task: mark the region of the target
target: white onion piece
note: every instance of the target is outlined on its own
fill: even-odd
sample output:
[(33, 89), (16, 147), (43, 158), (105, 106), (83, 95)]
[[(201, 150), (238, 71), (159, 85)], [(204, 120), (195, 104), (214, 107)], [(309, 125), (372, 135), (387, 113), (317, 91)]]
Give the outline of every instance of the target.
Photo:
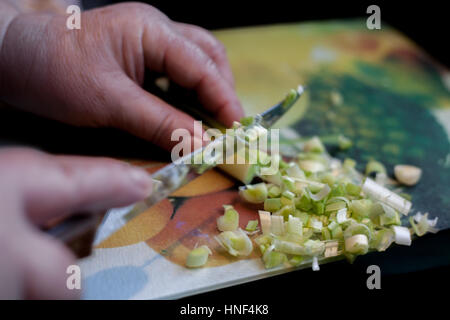
[(395, 236), (395, 243), (399, 244), (400, 245), (405, 245), (410, 246), (411, 244), (411, 235), (409, 229), (405, 227), (399, 226), (393, 226), (393, 228)]
[(367, 177), (362, 187), (363, 192), (369, 196), (392, 207), (404, 215), (408, 214), (412, 206), (411, 202), (403, 198), (395, 193), (384, 187), (378, 184), (372, 180)]
[(315, 271), (320, 271), (320, 268), (318, 263), (318, 259), (315, 255), (312, 260), (312, 270)]
[(271, 230), (271, 216), (270, 212), (261, 210), (259, 210), (259, 215), (262, 233), (265, 235), (266, 235), (270, 234)]
[(326, 183), (323, 188), (316, 194), (314, 194), (309, 191), (309, 195), (311, 199), (315, 201), (319, 201), (326, 197), (329, 193), (330, 193), (331, 189)]

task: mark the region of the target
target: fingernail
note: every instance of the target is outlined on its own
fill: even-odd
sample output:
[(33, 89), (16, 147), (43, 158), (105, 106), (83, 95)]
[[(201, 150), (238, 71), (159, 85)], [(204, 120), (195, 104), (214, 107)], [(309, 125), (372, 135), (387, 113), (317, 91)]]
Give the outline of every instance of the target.
[(130, 170), (130, 175), (132, 182), (144, 192), (146, 196), (150, 195), (152, 190), (152, 180), (150, 174), (143, 170), (138, 168), (134, 168)]

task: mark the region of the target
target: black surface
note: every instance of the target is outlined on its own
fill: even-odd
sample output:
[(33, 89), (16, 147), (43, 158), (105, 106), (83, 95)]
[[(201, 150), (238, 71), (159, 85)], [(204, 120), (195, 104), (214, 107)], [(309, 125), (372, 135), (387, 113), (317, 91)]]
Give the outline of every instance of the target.
[[(214, 29), (256, 25), (313, 20), (340, 19), (370, 16), (366, 12), (368, 6), (374, 4), (379, 5), (381, 12), (381, 19), (402, 32), (415, 41), (439, 61), (449, 67), (450, 52), (447, 42), (449, 28), (448, 23), (449, 12), (446, 8), (445, 1), (354, 1), (249, 1), (208, 1), (148, 0), (144, 1), (158, 8), (174, 20), (199, 25), (208, 29)], [(127, 2), (116, 0), (83, 0), (84, 8), (90, 8), (110, 3)]]

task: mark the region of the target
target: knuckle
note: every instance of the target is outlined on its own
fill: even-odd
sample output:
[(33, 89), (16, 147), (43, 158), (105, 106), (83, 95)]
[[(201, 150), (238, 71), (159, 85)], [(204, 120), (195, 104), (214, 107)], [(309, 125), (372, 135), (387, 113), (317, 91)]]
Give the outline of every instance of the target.
[(169, 141), (170, 141), (170, 135), (169, 130), (170, 131), (175, 128), (175, 126), (176, 118), (172, 112), (168, 111), (167, 112), (159, 123), (154, 129), (151, 139), (151, 140), (160, 145), (164, 144), (164, 142)]

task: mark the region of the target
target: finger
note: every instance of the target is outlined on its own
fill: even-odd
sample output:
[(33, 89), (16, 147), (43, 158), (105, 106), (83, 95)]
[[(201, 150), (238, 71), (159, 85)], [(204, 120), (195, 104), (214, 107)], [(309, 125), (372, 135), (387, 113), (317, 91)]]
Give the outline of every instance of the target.
[(197, 44), (216, 64), (221, 74), (234, 89), (234, 79), (224, 45), (218, 40), (208, 31), (200, 27), (188, 24), (174, 22), (174, 25), (177, 31), (185, 37)]
[(11, 180), (12, 188), (18, 188), (23, 196), (24, 208), (33, 222), (42, 223), (54, 218), (81, 211), (94, 212), (114, 207), (124, 206), (143, 199), (151, 193), (151, 177), (143, 170), (128, 165), (122, 162), (110, 159), (63, 156), (51, 156), (44, 153), (23, 149), (17, 149), (2, 154), (2, 162), (10, 163), (11, 174), (4, 174), (2, 178)]
[(81, 290), (67, 285), (67, 280), (72, 275), (67, 273), (69, 266), (77, 264), (74, 257), (64, 245), (44, 234), (39, 233), (33, 230), (24, 230), (21, 234), (22, 239), (20, 244), (16, 249), (16, 255), (22, 260), (20, 264), (24, 267), (24, 294), (27, 299), (75, 299), (79, 298), (81, 294)]
[(202, 144), (202, 138), (203, 130), (200, 124), (195, 124), (194, 119), (183, 112), (173, 107), (157, 97), (144, 90), (124, 75), (113, 79), (105, 80), (112, 99), (114, 100), (117, 107), (114, 113), (113, 120), (115, 126), (151, 141), (165, 149), (169, 150), (180, 141), (172, 141), (172, 134), (178, 129), (185, 129), (190, 140), (189, 145), (195, 148)]
[[(143, 42), (146, 65), (150, 68), (162, 69), (157, 71), (165, 71), (171, 79), (184, 87), (196, 90), (200, 100), (205, 108), (211, 112), (216, 118), (227, 126), (231, 126), (233, 122), (240, 119), (244, 114), (240, 103), (233, 88), (221, 75), (214, 61), (197, 45), (176, 34), (170, 35), (168, 40), (164, 40), (155, 41), (154, 37), (150, 37), (150, 32), (145, 32), (143, 38)], [(154, 46), (159, 46), (161, 49), (155, 54)]]

